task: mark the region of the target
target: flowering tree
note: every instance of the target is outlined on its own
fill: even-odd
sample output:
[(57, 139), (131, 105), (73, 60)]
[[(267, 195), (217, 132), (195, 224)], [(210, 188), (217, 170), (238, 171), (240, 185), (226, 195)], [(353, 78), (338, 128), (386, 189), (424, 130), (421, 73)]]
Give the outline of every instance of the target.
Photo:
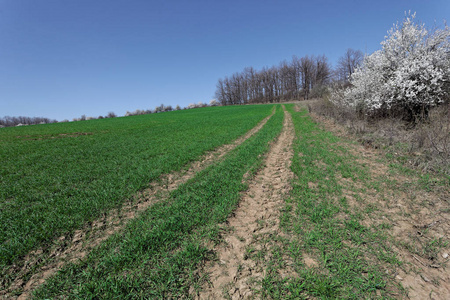
[(216, 99), (212, 99), (212, 101), (211, 99), (209, 105), (212, 106), (218, 106), (220, 104)]
[(350, 80), (352, 87), (345, 92), (341, 104), (353, 107), (370, 114), (383, 113), (387, 111), (401, 112), (406, 118), (413, 120), (419, 117), (426, 117), (430, 107), (440, 104), (448, 97), (450, 74), (450, 31), (447, 25), (444, 29), (437, 29), (433, 31), (428, 31), (423, 24), (418, 24), (414, 21), (415, 13), (406, 17), (401, 25), (397, 24), (389, 31), (385, 40), (381, 43), (382, 49), (364, 58), (363, 64), (352, 75)]

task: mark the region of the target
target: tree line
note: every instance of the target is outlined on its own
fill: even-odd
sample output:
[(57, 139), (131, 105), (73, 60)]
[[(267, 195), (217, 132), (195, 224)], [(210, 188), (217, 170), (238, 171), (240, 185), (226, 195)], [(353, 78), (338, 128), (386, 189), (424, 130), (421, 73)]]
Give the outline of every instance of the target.
[(331, 68), (326, 57), (322, 56), (307, 56), (299, 58), (294, 55), (290, 62), (285, 61), (281, 62), (278, 66), (266, 67), (259, 71), (256, 70), (252, 67), (247, 67), (241, 72), (234, 73), (232, 76), (219, 79), (216, 88), (215, 98), (223, 105), (235, 105), (240, 104), (276, 102), (283, 100), (296, 99), (301, 97), (307, 99), (317, 93), (320, 93), (321, 88), (330, 80)]
[(7, 127), (25, 125), (31, 125), (42, 124), (55, 123), (58, 121), (47, 118), (41, 117), (30, 117), (20, 116), (16, 117), (6, 116), (2, 118), (0, 118), (0, 127)]
[(278, 66), (266, 67), (261, 70), (256, 70), (252, 67), (247, 67), (241, 72), (234, 73), (233, 75), (218, 80), (216, 87), (215, 97), (221, 105), (231, 105), (257, 103), (268, 103), (291, 100), (292, 99), (305, 99), (320, 97), (326, 92), (326, 87), (332, 81), (337, 81), (346, 82), (351, 74), (361, 62), (363, 58), (362, 52), (358, 50), (348, 49), (345, 54), (340, 58), (336, 69), (333, 69), (325, 55), (317, 56), (306, 56), (299, 58), (294, 55), (291, 61), (283, 61)]

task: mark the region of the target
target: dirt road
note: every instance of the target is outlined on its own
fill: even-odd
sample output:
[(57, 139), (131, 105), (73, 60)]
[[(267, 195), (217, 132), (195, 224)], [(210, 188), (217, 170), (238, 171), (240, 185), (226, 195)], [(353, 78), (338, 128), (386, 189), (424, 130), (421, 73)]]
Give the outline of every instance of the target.
[(264, 277), (265, 266), (249, 257), (253, 251), (258, 251), (267, 246), (262, 241), (264, 236), (281, 234), (279, 227), (279, 212), (284, 198), (289, 191), (293, 174), (290, 170), (290, 165), (292, 154), (292, 144), (295, 134), (290, 114), (285, 110), (284, 129), (267, 154), (264, 168), (258, 172), (254, 179), (250, 182), (248, 190), (243, 196), (239, 205), (233, 216), (227, 221), (231, 232), (224, 237), (226, 243), (215, 250), (219, 260), (207, 266), (205, 272), (209, 274), (210, 281), (198, 297), (202, 299), (220, 299), (224, 298), (239, 299), (244, 299), (252, 297), (259, 281)]

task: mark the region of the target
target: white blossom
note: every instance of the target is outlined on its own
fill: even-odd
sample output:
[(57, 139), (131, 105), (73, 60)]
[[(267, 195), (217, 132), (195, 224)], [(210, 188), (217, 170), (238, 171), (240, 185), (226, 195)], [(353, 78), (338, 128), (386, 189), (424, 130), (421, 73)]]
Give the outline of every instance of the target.
[(382, 44), (382, 49), (370, 55), (365, 57), (363, 64), (352, 75), (350, 80), (352, 87), (344, 92), (344, 99), (341, 104), (351, 107), (359, 106), (370, 112), (376, 111), (382, 108), (387, 109), (394, 107), (431, 107), (442, 102), (448, 89), (448, 84), (450, 77), (450, 32), (448, 26), (443, 29), (429, 32), (423, 24), (414, 23), (415, 13), (406, 17), (401, 25), (397, 24), (390, 30)]
[(216, 99), (212, 99), (212, 101), (211, 99), (209, 105), (212, 106), (218, 106), (219, 104), (219, 103)]

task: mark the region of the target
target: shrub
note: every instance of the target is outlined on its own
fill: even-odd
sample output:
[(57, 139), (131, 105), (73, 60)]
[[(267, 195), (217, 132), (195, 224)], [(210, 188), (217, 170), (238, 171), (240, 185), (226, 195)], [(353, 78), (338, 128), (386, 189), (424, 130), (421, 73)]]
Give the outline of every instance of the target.
[(113, 112), (109, 112), (106, 117), (107, 118), (114, 118), (118, 116)]
[(385, 40), (381, 43), (382, 49), (370, 55), (365, 57), (363, 64), (352, 74), (350, 79), (351, 87), (345, 90), (343, 95), (333, 95), (332, 99), (336, 104), (348, 106), (369, 115), (384, 116), (389, 113), (402, 116), (405, 120), (414, 121), (426, 119), (430, 108), (442, 103), (448, 98), (450, 74), (450, 31), (448, 27), (431, 31), (427, 30), (424, 25), (415, 22), (415, 13), (406, 17), (401, 25), (397, 24), (390, 30)]

